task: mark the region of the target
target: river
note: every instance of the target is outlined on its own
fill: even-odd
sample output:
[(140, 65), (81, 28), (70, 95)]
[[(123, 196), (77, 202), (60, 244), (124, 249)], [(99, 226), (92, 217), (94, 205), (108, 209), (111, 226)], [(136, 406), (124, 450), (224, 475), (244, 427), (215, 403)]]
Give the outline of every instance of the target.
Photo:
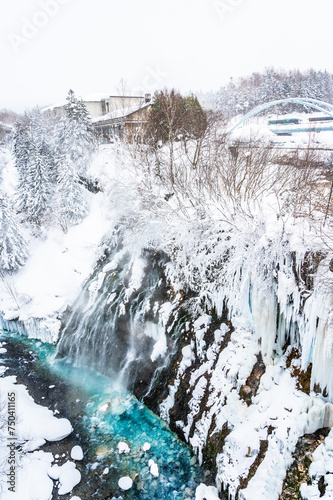
[[(167, 424), (155, 415), (129, 392), (118, 385), (110, 378), (91, 369), (75, 365), (66, 358), (61, 359), (55, 358), (55, 346), (19, 334), (2, 330), (0, 336), (0, 340), (5, 343), (6, 352), (2, 356), (2, 363), (8, 367), (5, 375), (16, 375), (18, 383), (26, 385), (35, 402), (48, 407), (60, 417), (68, 418), (71, 422), (74, 430), (70, 436), (60, 442), (46, 444), (41, 448), (58, 456), (60, 450), (67, 449), (62, 460), (66, 461), (71, 449), (75, 445), (80, 445), (84, 452), (84, 459), (76, 464), (81, 473), (82, 479), (72, 492), (83, 500), (94, 498), (101, 500), (110, 500), (114, 498), (176, 500), (194, 499), (196, 487), (204, 480), (204, 471), (200, 468), (192, 451), (171, 432)], [(130, 476), (133, 480), (133, 487), (125, 492), (117, 484), (122, 476)], [(53, 499), (61, 498), (67, 500), (71, 495), (58, 496), (56, 485), (53, 491)], [(157, 464), (155, 470), (150, 467), (152, 463)], [(124, 447), (128, 451), (124, 453), (120, 452)]]

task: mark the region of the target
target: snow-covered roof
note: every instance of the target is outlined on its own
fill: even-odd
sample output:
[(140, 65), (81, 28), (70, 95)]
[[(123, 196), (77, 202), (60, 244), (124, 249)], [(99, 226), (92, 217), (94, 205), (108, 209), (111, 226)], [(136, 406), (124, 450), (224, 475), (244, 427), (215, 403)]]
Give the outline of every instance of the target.
[[(111, 99), (113, 98), (130, 100), (133, 99), (140, 99), (144, 100), (144, 96), (128, 96), (112, 95), (104, 93), (98, 92), (96, 92), (88, 94), (76, 97), (84, 102), (100, 102), (107, 99)], [(62, 101), (42, 108), (42, 111), (51, 110), (57, 108), (62, 107), (66, 105), (66, 101)]]
[(113, 120), (119, 118), (124, 118), (132, 114), (141, 109), (148, 108), (151, 104), (151, 102), (141, 105), (131, 106), (115, 110), (102, 116), (97, 117), (93, 119), (92, 118), (92, 123), (96, 123), (104, 121)]
[(41, 112), (43, 112), (59, 108), (63, 107), (67, 104), (66, 103), (64, 100), (63, 102), (54, 104), (46, 107), (44, 108), (42, 108)]
[(79, 97), (84, 101), (90, 101), (88, 102), (100, 101), (106, 99), (114, 98), (123, 99), (144, 99), (144, 96), (140, 96), (116, 95), (112, 95), (104, 93), (99, 93), (94, 92), (96, 93), (87, 94)]
[(13, 130), (14, 127), (12, 125), (1, 122), (0, 123), (0, 127), (5, 130), (9, 132)]

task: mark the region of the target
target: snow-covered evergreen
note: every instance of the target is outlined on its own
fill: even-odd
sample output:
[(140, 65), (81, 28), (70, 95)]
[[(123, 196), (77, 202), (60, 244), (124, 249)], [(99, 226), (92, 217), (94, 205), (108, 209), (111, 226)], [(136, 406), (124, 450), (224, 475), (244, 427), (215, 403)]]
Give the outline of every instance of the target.
[(53, 189), (50, 180), (50, 174), (48, 162), (43, 153), (36, 145), (32, 149), (29, 160), (26, 180), (28, 193), (28, 198), (26, 204), (25, 220), (31, 223), (35, 226), (40, 227), (46, 220), (51, 211)]
[(37, 107), (32, 110), (30, 117), (31, 125), (32, 142), (39, 152), (40, 156), (43, 158), (49, 174), (51, 182), (56, 183), (57, 177), (54, 153), (54, 138), (53, 127), (41, 112), (39, 108)]
[(65, 115), (58, 125), (56, 132), (56, 154), (59, 162), (60, 161), (69, 159), (76, 167), (79, 174), (84, 177), (91, 160), (91, 156), (95, 148), (95, 138), (93, 130), (86, 107), (82, 101), (76, 98), (74, 92), (70, 90), (67, 97), (67, 102), (65, 106)]
[(87, 111), (83, 103), (75, 97), (74, 92), (70, 91), (67, 100), (65, 117), (53, 127), (47, 122), (38, 108), (34, 109), (30, 115), (25, 115), (24, 119), (16, 123), (13, 145), (13, 151), (18, 174), (17, 195), (17, 208), (22, 220), (30, 224), (38, 232), (41, 227), (54, 224), (59, 220), (62, 228), (66, 230), (67, 224), (76, 224), (86, 215), (87, 209), (83, 186), (80, 182), (80, 175), (84, 177), (95, 146), (95, 141)]
[(13, 147), (14, 159), (18, 174), (17, 197), (17, 203), (18, 211), (23, 214), (26, 212), (28, 204), (29, 192), (27, 182), (28, 168), (30, 156), (32, 148), (31, 134), (29, 120), (26, 115), (24, 121), (17, 121), (15, 125)]
[(0, 192), (0, 271), (15, 271), (24, 265), (28, 257), (28, 251), (27, 244), (23, 236), (17, 219), (4, 193)]
[(63, 223), (77, 224), (87, 215), (87, 203), (84, 194), (84, 189), (81, 183), (75, 164), (68, 158), (66, 158), (61, 165), (58, 176), (59, 207), (60, 211), (59, 216), (63, 219)]
[(14, 143), (13, 149), (19, 180), (17, 188), (17, 202), (18, 210), (21, 215), (22, 220), (30, 223), (35, 227), (41, 227), (46, 221), (51, 212), (52, 206), (52, 196), (54, 190), (52, 184), (52, 168), (53, 162), (51, 149), (46, 138), (46, 133), (45, 128), (40, 111), (36, 108), (30, 116), (26, 116), (23, 122), (16, 124)]

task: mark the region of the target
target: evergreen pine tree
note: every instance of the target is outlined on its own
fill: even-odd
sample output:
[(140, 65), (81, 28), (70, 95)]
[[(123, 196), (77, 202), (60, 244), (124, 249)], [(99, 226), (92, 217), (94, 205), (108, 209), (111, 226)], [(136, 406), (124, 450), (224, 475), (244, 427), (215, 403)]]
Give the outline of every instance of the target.
[(57, 134), (57, 153), (58, 163), (63, 158), (69, 159), (77, 167), (78, 175), (85, 176), (87, 168), (90, 162), (92, 153), (95, 148), (95, 138), (92, 126), (84, 103), (76, 98), (74, 92), (70, 90), (67, 97), (67, 103), (65, 109), (66, 114), (61, 121), (58, 127)]
[(51, 149), (47, 141), (42, 117), (38, 108), (29, 116), (25, 116), (24, 122), (17, 124), (15, 133), (14, 144), (14, 152), (16, 165), (19, 179), (17, 191), (17, 201), (18, 211), (21, 215), (22, 219), (32, 224), (38, 228), (43, 225), (50, 214), (53, 201), (52, 173), (51, 168), (53, 161), (51, 153)]
[(198, 140), (202, 138), (207, 128), (207, 117), (205, 112), (202, 108), (196, 96), (192, 94), (192, 95), (184, 98), (184, 116), (183, 133), (185, 137), (189, 137)]
[(78, 175), (76, 167), (71, 160), (67, 158), (63, 163), (59, 175), (58, 186), (60, 215), (65, 223), (65, 227), (67, 227), (67, 223), (73, 224), (77, 224), (84, 218), (87, 213), (87, 206), (83, 191), (83, 187), (80, 183), (80, 179)]
[(22, 235), (14, 213), (3, 193), (0, 192), (0, 270), (5, 271), (15, 271), (25, 264), (28, 254), (27, 245)]
[(39, 227), (46, 221), (47, 217), (51, 212), (53, 189), (50, 180), (50, 174), (47, 161), (37, 145), (33, 145), (28, 165), (28, 170), (26, 179), (28, 195), (26, 203), (26, 220), (34, 225), (34, 226)]
[(200, 139), (205, 133), (207, 126), (207, 119), (206, 114), (199, 103), (197, 97), (193, 95), (184, 97), (178, 92), (173, 89), (170, 91), (166, 90), (155, 93), (154, 100), (149, 114), (148, 131), (148, 135), (153, 143), (160, 141), (170, 143), (175, 140), (180, 136), (187, 138)]
[(32, 149), (32, 144), (30, 124), (29, 118), (25, 114), (24, 120), (15, 122), (14, 135), (13, 150), (18, 176), (17, 198), (16, 200), (18, 211), (24, 214), (27, 210), (28, 201), (29, 195), (27, 183), (28, 168), (30, 156)]
[(57, 177), (55, 161), (54, 154), (54, 146), (52, 143), (53, 138), (52, 133), (47, 122), (37, 106), (31, 113), (31, 126), (32, 140), (40, 155), (43, 159), (45, 165), (50, 175), (50, 180), (55, 183), (57, 182)]
[(262, 104), (264, 103), (280, 99), (283, 95), (283, 86), (278, 73), (277, 74), (273, 68), (268, 68), (264, 76), (263, 81), (261, 85), (261, 90), (259, 98)]

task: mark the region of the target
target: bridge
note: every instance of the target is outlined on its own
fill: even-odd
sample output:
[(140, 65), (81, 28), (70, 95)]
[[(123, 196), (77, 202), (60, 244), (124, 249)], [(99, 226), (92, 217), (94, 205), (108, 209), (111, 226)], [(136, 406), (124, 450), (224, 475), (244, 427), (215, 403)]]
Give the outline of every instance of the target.
[(333, 119), (333, 105), (316, 99), (310, 98), (306, 98), (299, 97), (295, 98), (286, 98), (273, 101), (260, 105), (255, 108), (251, 111), (246, 114), (239, 122), (226, 132), (227, 137), (238, 127), (252, 117), (266, 109), (280, 104), (289, 103), (301, 104), (307, 107), (310, 107), (327, 115)]

